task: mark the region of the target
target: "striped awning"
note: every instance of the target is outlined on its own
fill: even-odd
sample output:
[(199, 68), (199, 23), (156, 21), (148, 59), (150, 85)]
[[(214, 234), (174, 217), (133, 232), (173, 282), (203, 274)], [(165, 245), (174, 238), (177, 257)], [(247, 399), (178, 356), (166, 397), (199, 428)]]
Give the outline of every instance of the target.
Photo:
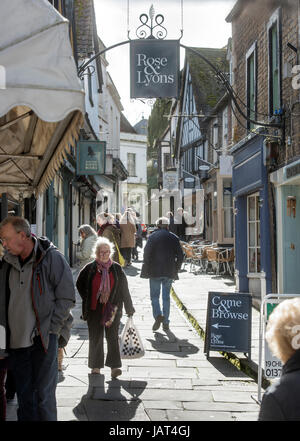
[(84, 90), (78, 77), (69, 37), (69, 22), (57, 12), (47, 0), (2, 0), (0, 6), (0, 193), (5, 192), (19, 198), (21, 193), (24, 197), (41, 194), (47, 187), (60, 167), (67, 152), (76, 141), (83, 122), (84, 106)]

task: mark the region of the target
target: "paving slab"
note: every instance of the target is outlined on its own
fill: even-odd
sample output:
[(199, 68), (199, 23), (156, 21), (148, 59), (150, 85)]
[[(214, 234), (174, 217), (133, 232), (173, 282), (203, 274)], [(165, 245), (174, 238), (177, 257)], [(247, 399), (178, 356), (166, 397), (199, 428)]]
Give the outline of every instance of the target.
[[(208, 360), (203, 352), (204, 342), (175, 302), (171, 298), (170, 331), (164, 332), (161, 327), (156, 333), (152, 331), (153, 319), (149, 293), (149, 281), (139, 277), (141, 263), (135, 263), (131, 269), (126, 269), (129, 287), (136, 310), (134, 321), (139, 331), (145, 347), (145, 356), (140, 359), (123, 361), (122, 376), (115, 380), (111, 380), (109, 367), (105, 367), (100, 375), (91, 375), (87, 364), (88, 350), (88, 333), (86, 323), (80, 319), (81, 311), (81, 300), (77, 293), (77, 304), (74, 310), (74, 324), (71, 337), (66, 349), (67, 354), (63, 360), (64, 370), (60, 375), (57, 389), (58, 419), (64, 421), (157, 421), (165, 422), (192, 421), (236, 421), (257, 420), (259, 407), (251, 397), (257, 385), (244, 373), (237, 369), (219, 353), (213, 353)], [(211, 276), (194, 276), (186, 272), (181, 272), (179, 281), (174, 282), (176, 293), (205, 327), (207, 295), (209, 290), (233, 290), (232, 281)], [(8, 418), (15, 421), (17, 403), (15, 402), (8, 406)], [(121, 319), (120, 334), (124, 327), (127, 319), (126, 314)]]

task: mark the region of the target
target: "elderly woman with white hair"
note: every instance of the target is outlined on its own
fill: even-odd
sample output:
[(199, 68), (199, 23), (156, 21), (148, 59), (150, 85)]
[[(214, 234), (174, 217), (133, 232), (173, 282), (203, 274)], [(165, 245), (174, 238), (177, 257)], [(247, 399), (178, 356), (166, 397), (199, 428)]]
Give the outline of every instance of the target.
[(300, 421), (300, 298), (294, 298), (285, 300), (277, 306), (269, 317), (269, 321), (267, 326), (266, 339), (272, 353), (281, 360), (283, 364), (281, 379), (268, 388), (263, 397), (260, 411), (258, 419), (262, 421)]
[(111, 368), (111, 377), (115, 378), (121, 375), (121, 360), (120, 356), (118, 332), (122, 313), (123, 305), (128, 316), (132, 316), (135, 312), (130, 295), (126, 276), (121, 266), (117, 263), (112, 261), (112, 256), (114, 252), (113, 244), (106, 238), (100, 237), (96, 241), (94, 260), (83, 268), (79, 274), (76, 284), (79, 293), (82, 299), (82, 318), (87, 321), (89, 336), (89, 345), (88, 366), (92, 369), (91, 374), (100, 374), (100, 370), (104, 367), (104, 347), (103, 342), (105, 333), (107, 344), (107, 353), (105, 365)]
[(81, 267), (82, 267), (92, 260), (93, 260), (92, 254), (97, 238), (97, 234), (95, 230), (89, 225), (88, 224), (84, 224), (79, 227), (79, 234), (81, 239), (80, 242), (80, 251), (76, 252), (76, 256), (79, 261)]

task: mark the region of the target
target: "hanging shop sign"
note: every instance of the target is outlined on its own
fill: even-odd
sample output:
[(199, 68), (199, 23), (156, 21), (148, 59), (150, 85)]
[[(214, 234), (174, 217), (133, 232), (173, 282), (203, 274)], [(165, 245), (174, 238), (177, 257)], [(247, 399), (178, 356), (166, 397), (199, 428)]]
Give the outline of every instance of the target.
[(218, 351), (241, 352), (251, 354), (251, 313), (252, 299), (250, 294), (239, 293), (209, 292), (208, 298), (206, 327), (204, 351), (209, 358), (209, 351)]
[(89, 140), (87, 141), (77, 141), (77, 175), (96, 175), (105, 173), (106, 142)]
[(140, 39), (130, 41), (130, 62), (131, 84), (130, 94), (131, 98), (178, 98), (179, 94), (179, 40), (174, 40)]

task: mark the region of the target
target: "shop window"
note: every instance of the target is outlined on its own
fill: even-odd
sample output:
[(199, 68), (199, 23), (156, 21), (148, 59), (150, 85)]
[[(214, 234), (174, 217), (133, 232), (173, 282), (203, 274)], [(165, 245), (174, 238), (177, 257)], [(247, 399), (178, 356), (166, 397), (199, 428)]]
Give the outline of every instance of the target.
[(233, 202), (232, 191), (231, 180), (224, 180), (223, 183), (223, 210), (224, 234), (224, 238), (233, 238)]
[(261, 271), (260, 254), (260, 216), (259, 197), (259, 193), (254, 195), (248, 196), (247, 201), (247, 213), (248, 235), (248, 273), (258, 273)]

